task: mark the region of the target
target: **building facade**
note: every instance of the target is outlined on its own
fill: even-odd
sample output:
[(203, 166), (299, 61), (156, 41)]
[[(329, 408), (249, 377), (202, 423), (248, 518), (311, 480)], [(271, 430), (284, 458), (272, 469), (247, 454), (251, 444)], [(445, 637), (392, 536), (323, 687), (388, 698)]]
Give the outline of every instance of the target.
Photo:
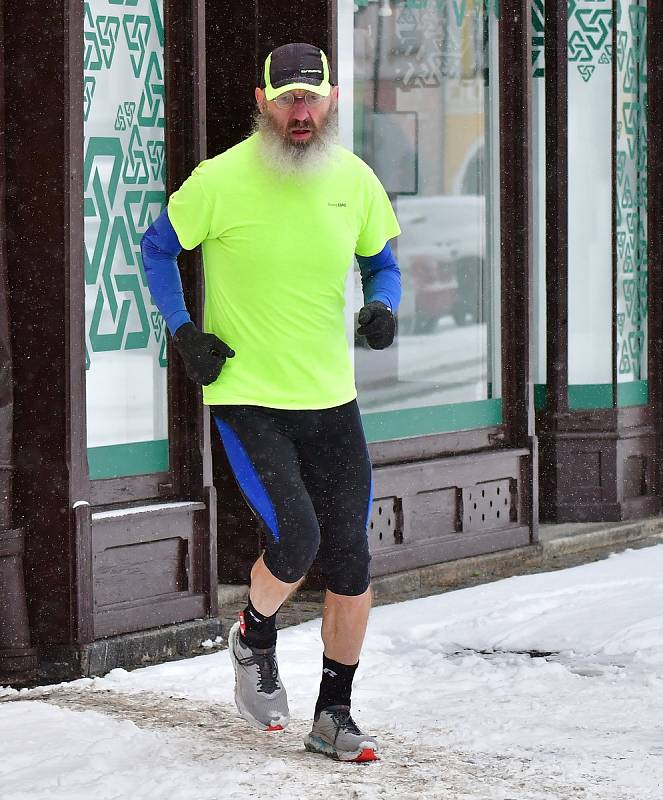
[[(330, 54), (340, 89), (340, 141), (370, 164), (383, 182), (404, 231), (394, 244), (405, 284), (394, 347), (373, 353), (353, 334), (361, 296), (357, 270), (350, 272), (346, 298), (349, 343), (374, 470), (376, 497), (368, 529), (374, 576), (536, 542), (538, 521), (619, 520), (660, 511), (660, 430), (663, 360), (659, 239), (655, 225), (659, 188), (647, 179), (661, 166), (658, 124), (663, 13), (645, 0), (482, 0), (315, 0), (301, 5), (223, 0), (68, 0), (45, 19), (39, 3), (0, 0), (3, 61), (0, 65), (0, 220), (0, 335), (3, 388), (0, 404), (0, 673), (94, 674), (117, 664), (181, 650), (218, 631), (216, 582), (244, 582), (261, 545), (261, 530), (238, 493), (197, 391), (171, 353), (163, 322), (147, 290), (139, 250), (140, 237), (196, 163), (233, 145), (251, 130), (257, 72), (270, 49), (293, 39), (317, 43)], [(191, 252), (180, 259), (185, 291), (194, 318), (200, 320), (203, 300), (201, 257)]]

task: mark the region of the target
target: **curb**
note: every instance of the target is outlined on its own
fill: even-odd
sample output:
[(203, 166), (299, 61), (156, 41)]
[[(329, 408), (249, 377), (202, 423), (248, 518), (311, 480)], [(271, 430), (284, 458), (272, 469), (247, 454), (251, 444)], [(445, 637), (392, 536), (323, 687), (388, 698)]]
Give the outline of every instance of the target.
[[(612, 552), (627, 548), (630, 544), (651, 539), (651, 545), (663, 542), (663, 516), (630, 522), (608, 523), (601, 525), (592, 525), (589, 531), (585, 525), (562, 525), (546, 526), (538, 543), (526, 547), (475, 556), (423, 567), (398, 574), (379, 576), (372, 580), (375, 602), (380, 603), (442, 591), (480, 584), (529, 572), (541, 572), (598, 560)], [(573, 557), (573, 564), (559, 563), (564, 557)]]
[(596, 549), (626, 546), (630, 543), (652, 537), (663, 537), (663, 517), (656, 517), (634, 522), (619, 523), (596, 530), (556, 537), (542, 543), (545, 556), (554, 556), (563, 554), (578, 553)]
[(543, 549), (540, 543), (526, 547), (508, 550), (446, 562), (419, 568), (407, 572), (375, 577), (371, 582), (375, 603), (392, 602), (399, 597), (415, 596), (453, 589), (508, 577), (532, 566), (541, 559)]

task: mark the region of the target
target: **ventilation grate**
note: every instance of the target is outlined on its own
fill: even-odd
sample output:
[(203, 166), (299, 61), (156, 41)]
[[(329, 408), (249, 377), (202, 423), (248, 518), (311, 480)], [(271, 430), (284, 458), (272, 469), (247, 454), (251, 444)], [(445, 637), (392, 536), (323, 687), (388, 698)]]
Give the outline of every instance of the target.
[(496, 529), (507, 527), (517, 520), (517, 485), (514, 479), (485, 482), (462, 489), (462, 531), (478, 531)]
[(403, 522), (402, 503), (399, 497), (393, 497), (379, 498), (374, 500), (367, 533), (371, 552), (403, 544)]

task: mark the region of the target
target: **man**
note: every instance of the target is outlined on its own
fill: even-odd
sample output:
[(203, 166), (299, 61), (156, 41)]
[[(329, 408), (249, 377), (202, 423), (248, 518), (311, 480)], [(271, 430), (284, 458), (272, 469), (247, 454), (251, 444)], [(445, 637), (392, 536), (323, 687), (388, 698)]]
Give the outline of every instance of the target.
[[(344, 286), (355, 253), (362, 273), (365, 304), (359, 314), (359, 332), (373, 349), (383, 349), (394, 341), (394, 312), (400, 299), (400, 274), (388, 241), (401, 232), (384, 190), (367, 164), (335, 143), (338, 87), (331, 85), (326, 54), (309, 44), (295, 43), (276, 48), (265, 60), (261, 86), (256, 89), (256, 128), (249, 138), (196, 168), (143, 238), (142, 253), (149, 286), (191, 378), (204, 386), (203, 401), (210, 406), (238, 485), (266, 530), (266, 550), (252, 568), (248, 604), (229, 633), (229, 650), (236, 674), (235, 697), (240, 715), (261, 730), (283, 730), (289, 719), (286, 691), (280, 679), (275, 651), (277, 610), (302, 581), (317, 554), (327, 584), (322, 625), (324, 652), (320, 691), (305, 748), (349, 762), (377, 759), (377, 741), (359, 730), (350, 713), (352, 683), (364, 637), (371, 602), (367, 528), (371, 499), (371, 469), (359, 413), (345, 327)], [(190, 250), (202, 243), (206, 292), (203, 334), (193, 325), (184, 304), (176, 258), (182, 247)]]

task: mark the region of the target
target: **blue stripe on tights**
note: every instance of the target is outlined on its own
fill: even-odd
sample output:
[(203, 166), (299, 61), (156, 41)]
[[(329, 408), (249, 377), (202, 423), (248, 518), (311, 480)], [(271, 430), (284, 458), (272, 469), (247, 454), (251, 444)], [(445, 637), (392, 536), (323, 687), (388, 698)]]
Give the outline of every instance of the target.
[(368, 506), (365, 527), (367, 532), (370, 521), (374, 496), (373, 482), (372, 477), (370, 483)]
[(234, 430), (222, 420), (215, 416), (214, 418), (220, 434), (231, 467), (242, 492), (253, 509), (262, 519), (272, 534), (274, 539), (277, 543), (280, 537), (277, 516), (272, 502), (254, 466), (243, 445)]

